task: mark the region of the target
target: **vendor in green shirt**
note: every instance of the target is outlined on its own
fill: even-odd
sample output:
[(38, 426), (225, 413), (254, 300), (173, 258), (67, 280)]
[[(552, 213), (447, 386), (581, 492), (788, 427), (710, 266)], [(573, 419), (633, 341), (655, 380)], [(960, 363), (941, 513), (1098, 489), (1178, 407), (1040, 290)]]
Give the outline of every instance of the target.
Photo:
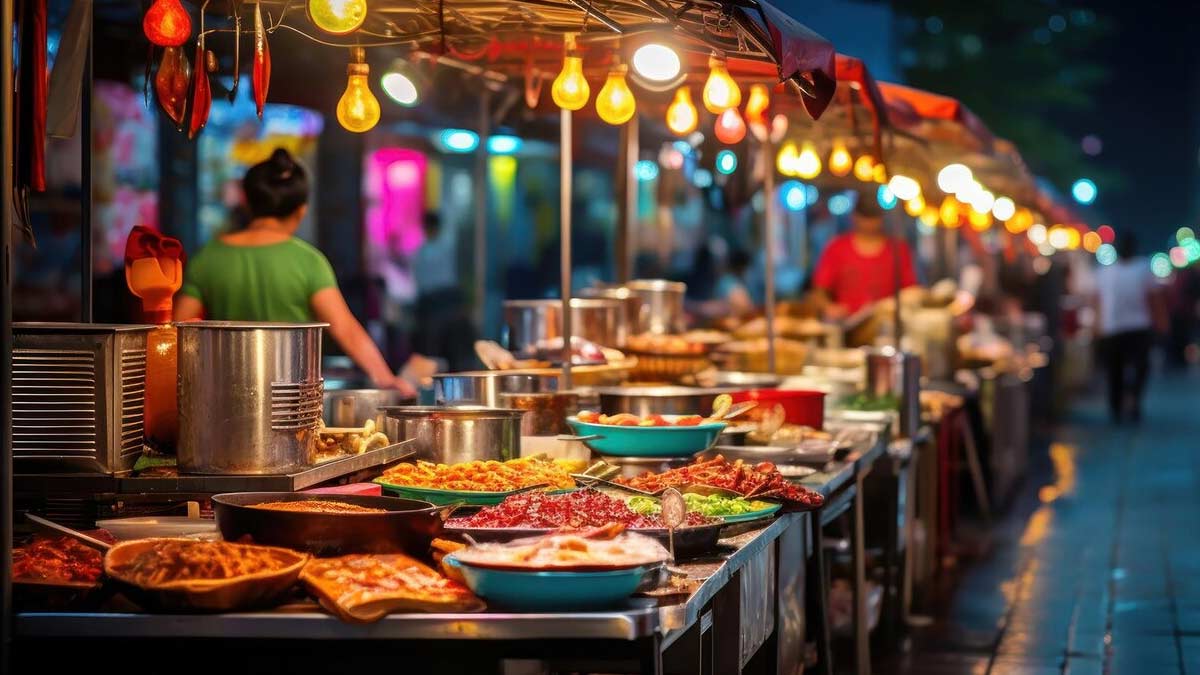
[(376, 387), (401, 389), (407, 396), (415, 393), (407, 382), (395, 376), (372, 339), (348, 308), (328, 259), (317, 249), (294, 235), (307, 210), (309, 190), (305, 169), (285, 150), (276, 148), (271, 158), (250, 168), (243, 179), (243, 188), (251, 219), (243, 229), (214, 238), (185, 266), (185, 280), (173, 307), (176, 322), (202, 318), (225, 321), (328, 322), (330, 335), (371, 379)]

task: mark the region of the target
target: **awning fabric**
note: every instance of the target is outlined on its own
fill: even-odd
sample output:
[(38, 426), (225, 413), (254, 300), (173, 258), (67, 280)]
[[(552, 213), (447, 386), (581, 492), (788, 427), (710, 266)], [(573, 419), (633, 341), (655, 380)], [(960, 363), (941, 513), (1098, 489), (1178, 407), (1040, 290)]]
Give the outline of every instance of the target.
[(837, 83), (836, 52), (831, 43), (784, 12), (765, 0), (759, 0), (752, 5), (735, 7), (735, 11), (742, 19), (741, 24), (749, 30), (759, 31), (769, 37), (769, 50), (778, 67), (778, 73), (780, 81), (792, 79), (800, 83), (803, 93), (804, 107), (814, 119), (819, 118), (833, 98)]

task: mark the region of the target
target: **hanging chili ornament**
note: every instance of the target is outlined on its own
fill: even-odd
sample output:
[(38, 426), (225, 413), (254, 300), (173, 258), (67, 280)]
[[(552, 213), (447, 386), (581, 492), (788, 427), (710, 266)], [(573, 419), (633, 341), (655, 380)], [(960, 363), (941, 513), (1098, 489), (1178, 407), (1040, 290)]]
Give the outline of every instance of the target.
[[(205, 126), (211, 109), (212, 95), (209, 78), (209, 57), (214, 55), (205, 49), (205, 42), (203, 29), (201, 25), (201, 34), (197, 41), (196, 53), (194, 61), (195, 65), (193, 73), (191, 104), (191, 116), (189, 121), (188, 132), (189, 138), (194, 138)], [(215, 62), (215, 55), (211, 60)]]
[(180, 47), (190, 38), (192, 28), (190, 16), (179, 0), (155, 0), (144, 16), (143, 23), (144, 33), (151, 43), (163, 47)]
[(255, 7), (254, 28), (254, 42), (252, 79), (257, 115), (261, 120), (269, 86), (271, 70), (271, 60), (269, 47), (266, 37), (266, 32), (263, 22), (260, 3), (256, 3)]
[(232, 84), (228, 94), (228, 101), (231, 103), (235, 102), (240, 80), (240, 59), (241, 29), (242, 23), (241, 12), (242, 0), (232, 0), (231, 4), (232, 8), (232, 18), (234, 25), (234, 46)]
[(190, 65), (185, 53), (178, 47), (167, 47), (164, 51), (155, 79), (155, 90), (160, 104), (164, 111), (175, 124), (177, 128), (182, 128), (186, 111), (190, 72)]

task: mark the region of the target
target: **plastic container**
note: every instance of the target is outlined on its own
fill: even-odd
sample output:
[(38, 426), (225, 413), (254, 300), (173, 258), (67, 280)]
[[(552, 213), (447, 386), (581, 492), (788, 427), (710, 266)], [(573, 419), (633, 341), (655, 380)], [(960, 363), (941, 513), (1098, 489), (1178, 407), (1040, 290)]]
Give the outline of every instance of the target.
[(823, 429), (825, 393), (820, 391), (767, 389), (755, 389), (732, 393), (734, 403), (753, 400), (759, 402), (759, 406), (746, 414), (748, 419), (758, 419), (767, 410), (778, 404), (783, 407), (785, 414), (785, 423), (805, 426), (817, 429)]

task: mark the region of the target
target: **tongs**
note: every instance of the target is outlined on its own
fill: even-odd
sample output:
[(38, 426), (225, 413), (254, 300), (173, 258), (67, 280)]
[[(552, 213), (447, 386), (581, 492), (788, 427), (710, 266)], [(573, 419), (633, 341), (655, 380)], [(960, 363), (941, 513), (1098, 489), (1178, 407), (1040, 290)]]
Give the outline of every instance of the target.
[(39, 529), (70, 537), (92, 548), (102, 552), (106, 552), (111, 548), (111, 544), (94, 538), (77, 530), (64, 526), (44, 518), (29, 513), (25, 513), (26, 519), (32, 523)]

